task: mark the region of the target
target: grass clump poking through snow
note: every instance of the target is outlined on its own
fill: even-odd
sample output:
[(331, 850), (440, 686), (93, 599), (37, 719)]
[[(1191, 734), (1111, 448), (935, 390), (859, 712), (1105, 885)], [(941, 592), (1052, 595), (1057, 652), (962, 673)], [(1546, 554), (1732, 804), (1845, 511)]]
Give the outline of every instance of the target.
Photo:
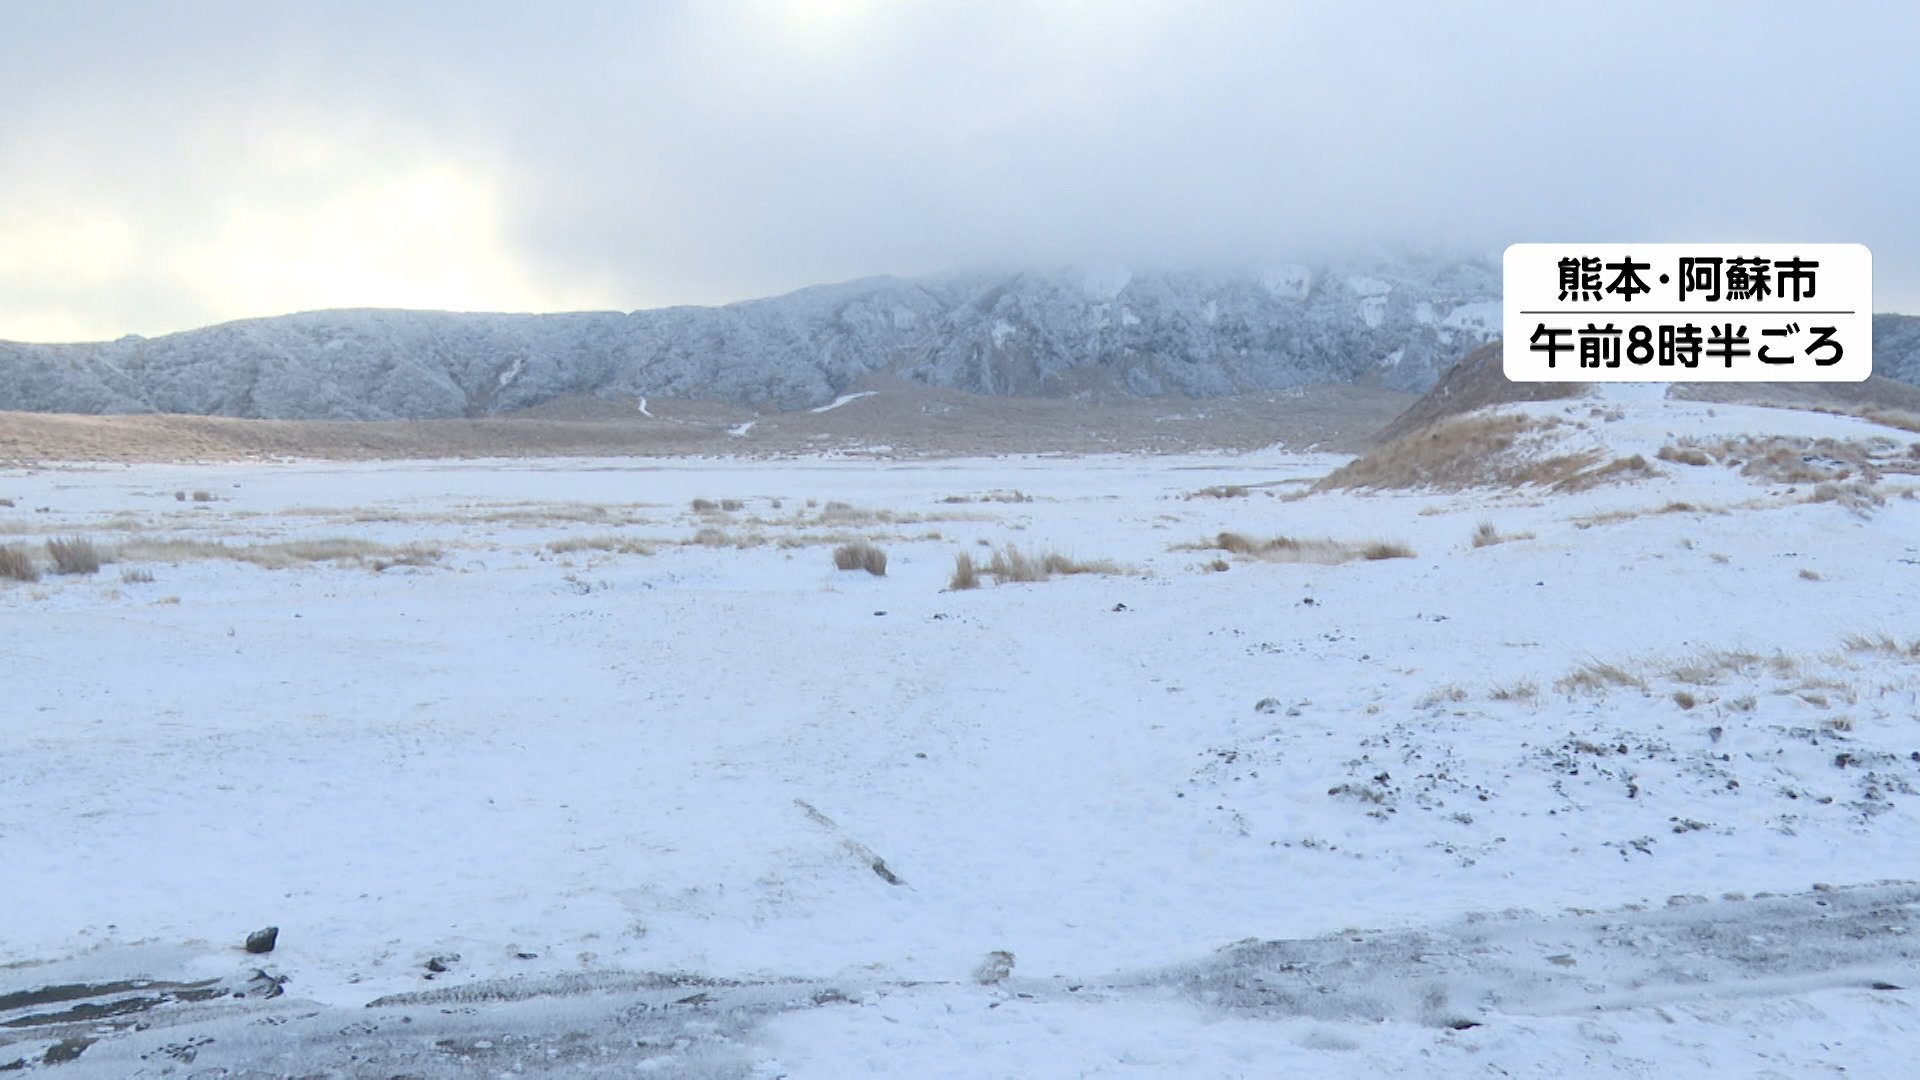
[(653, 555), (653, 548), (645, 542), (634, 538), (615, 535), (597, 535), (593, 536), (571, 537), (550, 542), (546, 547), (552, 554), (567, 554), (590, 551), (595, 551), (619, 554)]
[(1282, 536), (1262, 541), (1232, 532), (1220, 532), (1212, 541), (1184, 546), (1188, 550), (1219, 550), (1267, 561), (1326, 564), (1330, 565), (1359, 560), (1372, 561), (1415, 557), (1416, 553), (1405, 544), (1385, 541), (1346, 542), (1327, 539), (1300, 539)]
[(1186, 499), (1207, 498), (1245, 498), (1251, 493), (1247, 487), (1240, 485), (1216, 485), (1200, 489), (1187, 495)]
[(974, 589), (979, 586), (979, 573), (970, 554), (966, 552), (960, 552), (955, 554), (955, 568), (948, 587), (953, 590), (965, 590)]
[(1472, 538), (1472, 547), (1479, 548), (1499, 544), (1511, 541), (1533, 539), (1533, 533), (1502, 534), (1491, 520), (1482, 520), (1477, 525)]
[(350, 538), (325, 538), (260, 544), (232, 545), (216, 541), (181, 539), (156, 540), (136, 539), (121, 546), (121, 558), (172, 563), (201, 560), (227, 560), (246, 563), (265, 569), (284, 569), (319, 563), (351, 562), (372, 565), (376, 570), (395, 565), (424, 565), (438, 560), (443, 554), (440, 549), (418, 544), (391, 546)]
[(1642, 678), (1614, 664), (1598, 661), (1593, 661), (1556, 681), (1555, 689), (1564, 693), (1578, 690), (1601, 692), (1614, 687), (1627, 687), (1644, 690), (1648, 686)]
[(884, 551), (865, 540), (856, 540), (836, 547), (833, 556), (835, 566), (841, 571), (864, 570), (874, 576), (885, 576), (888, 560)]
[(47, 551), (54, 564), (56, 573), (64, 575), (75, 575), (92, 574), (98, 572), (103, 560), (97, 547), (89, 538), (75, 536), (50, 539), (46, 542)]
[(0, 545), (0, 578), (26, 582), (33, 582), (39, 580), (39, 572), (31, 554), (24, 544), (14, 544)]
[(1530, 680), (1523, 680), (1512, 685), (1496, 687), (1488, 693), (1490, 698), (1497, 701), (1532, 701), (1538, 698), (1539, 693), (1537, 684)]
[(1084, 561), (1055, 552), (1031, 555), (1012, 544), (1007, 544), (994, 551), (987, 570), (995, 579), (996, 583), (1046, 581), (1052, 577), (1092, 573), (1097, 574), (1116, 574), (1121, 572), (1119, 567), (1107, 560)]
[(1862, 653), (1880, 653), (1894, 658), (1912, 660), (1920, 660), (1920, 638), (1904, 643), (1890, 636), (1883, 634), (1870, 635), (1856, 635), (1848, 637), (1844, 643), (1846, 649), (1851, 652)]

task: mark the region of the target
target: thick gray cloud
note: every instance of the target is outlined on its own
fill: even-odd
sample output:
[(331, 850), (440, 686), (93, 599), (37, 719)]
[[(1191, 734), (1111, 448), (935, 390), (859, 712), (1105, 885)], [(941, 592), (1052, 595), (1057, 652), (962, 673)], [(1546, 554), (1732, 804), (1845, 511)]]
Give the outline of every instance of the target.
[(1521, 239), (1864, 241), (1876, 252), (1876, 308), (1920, 311), (1920, 217), (1909, 194), (1920, 156), (1908, 114), (1920, 92), (1909, 49), (1920, 33), (1914, 5), (1411, 3), (902, 3), (880, 0), (731, 4), (42, 4), (2, 3), (0, 139), (0, 337), (45, 339), (159, 332), (226, 318), (343, 304), (541, 309), (726, 301), (831, 279), (989, 263), (1099, 259), (1172, 264), (1416, 248), (1489, 252)]

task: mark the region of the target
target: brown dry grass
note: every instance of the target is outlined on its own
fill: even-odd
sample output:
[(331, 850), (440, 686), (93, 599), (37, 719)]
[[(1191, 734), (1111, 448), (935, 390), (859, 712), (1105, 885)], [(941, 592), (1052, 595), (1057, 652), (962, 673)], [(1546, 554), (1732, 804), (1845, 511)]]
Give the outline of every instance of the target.
[(939, 500), (947, 504), (988, 503), (1029, 503), (1035, 500), (1031, 497), (1016, 489), (994, 490), (973, 496), (952, 495)]
[(1501, 701), (1536, 700), (1539, 694), (1538, 685), (1531, 680), (1522, 680), (1508, 686), (1497, 687), (1490, 691), (1489, 696), (1492, 700)]
[(1459, 416), (1446, 419), (1385, 444), (1344, 465), (1313, 485), (1312, 491), (1344, 489), (1413, 489), (1460, 490), (1476, 487), (1540, 486), (1563, 492), (1581, 491), (1601, 484), (1626, 482), (1659, 474), (1643, 457), (1620, 458), (1603, 464), (1604, 456), (1594, 449), (1561, 454), (1527, 453), (1525, 443), (1561, 425), (1557, 418), (1538, 419), (1509, 414)]
[(1675, 513), (1702, 513), (1718, 515), (1725, 515), (1731, 512), (1727, 507), (1702, 506), (1682, 501), (1673, 501), (1658, 507), (1616, 510), (1574, 517), (1569, 520), (1576, 528), (1585, 529), (1598, 525), (1613, 524), (1645, 517)]
[(1645, 690), (1648, 684), (1639, 676), (1615, 664), (1594, 660), (1555, 681), (1555, 690), (1565, 693), (1577, 690), (1598, 692), (1617, 687), (1625, 687)]
[(970, 554), (966, 552), (960, 552), (955, 554), (955, 567), (949, 583), (949, 588), (953, 590), (965, 590), (974, 589), (979, 586), (979, 573)]
[(1250, 491), (1247, 487), (1239, 485), (1216, 485), (1200, 489), (1185, 495), (1186, 499), (1207, 498), (1243, 498), (1250, 495)]
[(1271, 562), (1304, 563), (1331, 565), (1360, 560), (1371, 561), (1415, 557), (1416, 553), (1404, 544), (1380, 540), (1351, 542), (1328, 539), (1303, 539), (1281, 536), (1259, 541), (1236, 532), (1221, 532), (1210, 541), (1177, 546), (1174, 550), (1218, 550)]
[(1920, 470), (1907, 456), (1903, 456), (1898, 442), (1889, 438), (1844, 439), (1776, 436), (1746, 436), (1712, 441), (1682, 439), (1661, 449), (1655, 457), (1691, 465), (1718, 464), (1737, 469), (1744, 476), (1765, 483), (1800, 485), (1858, 480), (1870, 485), (1879, 481), (1884, 473), (1908, 473)]
[(550, 542), (546, 549), (555, 554), (566, 554), (593, 551), (617, 554), (652, 555), (655, 549), (644, 541), (637, 538), (606, 534), (566, 538)]
[(1669, 666), (1662, 674), (1671, 681), (1694, 686), (1715, 685), (1728, 676), (1746, 672), (1766, 662), (1768, 658), (1757, 653), (1741, 650), (1708, 649)]
[(91, 539), (79, 535), (49, 539), (46, 543), (46, 549), (58, 575), (84, 575), (97, 573), (103, 561), (108, 561)]
[(836, 568), (842, 571), (863, 570), (874, 576), (885, 576), (888, 560), (884, 551), (863, 539), (840, 545), (834, 549), (833, 558)]
[(0, 579), (5, 579), (26, 582), (33, 582), (39, 580), (40, 574), (31, 552), (24, 544), (13, 543), (0, 546)]
[(1904, 642), (1885, 634), (1851, 635), (1843, 641), (1844, 646), (1849, 652), (1864, 653), (1876, 653), (1904, 660), (1920, 660), (1920, 639)]
[(995, 549), (986, 571), (995, 578), (995, 583), (1045, 581), (1055, 576), (1067, 576), (1083, 574), (1119, 574), (1125, 571), (1109, 560), (1082, 560), (1056, 552), (1031, 554), (1010, 543)]
[(1480, 548), (1512, 541), (1533, 539), (1535, 534), (1529, 533), (1503, 534), (1491, 520), (1483, 520), (1477, 523), (1472, 539), (1472, 547)]
[(1885, 498), (1874, 489), (1873, 481), (1864, 477), (1848, 482), (1821, 482), (1801, 498), (1802, 503), (1833, 503), (1863, 517), (1870, 516), (1873, 511), (1885, 505)]
[(1668, 445), (1662, 447), (1655, 455), (1657, 459), (1678, 464), (1701, 467), (1713, 464), (1713, 458), (1704, 451), (1695, 446), (1682, 446)]
[(1895, 410), (1870, 410), (1863, 412), (1862, 417), (1874, 423), (1910, 432), (1920, 433), (1920, 414)]
[[(1637, 454), (1630, 457), (1618, 458), (1598, 467), (1582, 469), (1552, 482), (1552, 490), (1559, 492), (1576, 492), (1588, 490), (1601, 484), (1627, 482), (1654, 478), (1663, 475), (1641, 455)], [(1542, 481), (1530, 480), (1524, 482), (1537, 483)]]
[[(1516, 483), (1515, 466), (1502, 464), (1524, 437), (1542, 432), (1553, 425), (1515, 414), (1455, 416), (1397, 438), (1341, 466), (1312, 486), (1314, 491), (1361, 488), (1457, 490), (1489, 483)], [(1529, 468), (1551, 482), (1589, 466), (1596, 458), (1585, 455), (1534, 462)]]
[(182, 539), (134, 539), (118, 547), (119, 558), (129, 561), (173, 563), (208, 560), (230, 560), (269, 569), (286, 569), (318, 563), (354, 563), (382, 569), (396, 565), (424, 565), (438, 560), (443, 552), (426, 544), (388, 545), (350, 538), (325, 538), (319, 539), (238, 545), (217, 541)]

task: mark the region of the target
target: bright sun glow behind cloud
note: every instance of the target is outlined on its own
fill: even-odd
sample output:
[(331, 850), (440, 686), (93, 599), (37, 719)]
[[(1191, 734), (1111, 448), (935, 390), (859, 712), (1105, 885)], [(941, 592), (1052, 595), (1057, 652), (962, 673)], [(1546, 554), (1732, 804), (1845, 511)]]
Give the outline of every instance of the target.
[[(218, 181), (160, 215), (137, 199), (69, 190), (57, 182), (18, 188), (1, 215), (0, 290), (26, 298), (48, 280), (136, 297), (130, 308), (77, 310), (54, 297), (9, 319), (6, 336), (18, 340), (69, 341), (106, 339), (130, 332), (157, 334), (228, 319), (343, 306), (526, 311), (609, 306), (604, 291), (552, 282), (529, 273), (513, 254), (502, 196), (481, 165), (288, 131), (222, 155)], [(140, 298), (162, 301), (143, 308)]]

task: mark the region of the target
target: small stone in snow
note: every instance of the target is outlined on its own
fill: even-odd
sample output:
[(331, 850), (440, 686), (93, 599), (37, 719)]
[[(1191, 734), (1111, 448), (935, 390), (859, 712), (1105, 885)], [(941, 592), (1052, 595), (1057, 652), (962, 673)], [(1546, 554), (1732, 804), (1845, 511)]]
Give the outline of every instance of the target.
[(270, 926), (247, 935), (245, 942), (245, 948), (248, 953), (261, 954), (272, 952), (276, 946), (278, 930), (277, 926)]

